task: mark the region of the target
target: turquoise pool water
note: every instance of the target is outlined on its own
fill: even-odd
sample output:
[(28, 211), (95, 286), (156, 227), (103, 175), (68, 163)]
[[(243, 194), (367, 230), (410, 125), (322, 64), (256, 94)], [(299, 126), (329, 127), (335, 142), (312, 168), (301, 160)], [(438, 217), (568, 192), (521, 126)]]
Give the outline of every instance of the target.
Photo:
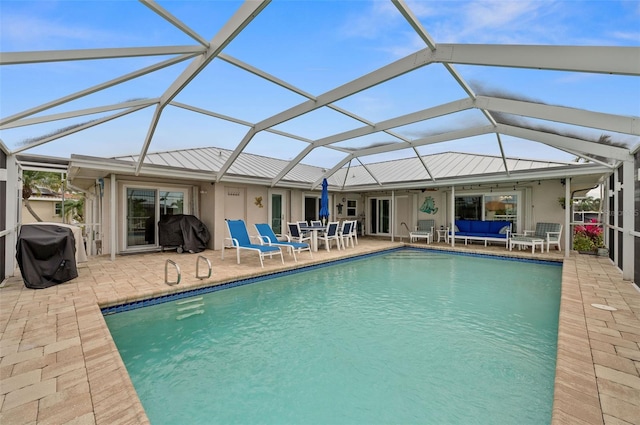
[(164, 424), (537, 424), (549, 423), (551, 417), (561, 276), (561, 266), (411, 250), (395, 252), (284, 276), (186, 299), (104, 316), (152, 425)]

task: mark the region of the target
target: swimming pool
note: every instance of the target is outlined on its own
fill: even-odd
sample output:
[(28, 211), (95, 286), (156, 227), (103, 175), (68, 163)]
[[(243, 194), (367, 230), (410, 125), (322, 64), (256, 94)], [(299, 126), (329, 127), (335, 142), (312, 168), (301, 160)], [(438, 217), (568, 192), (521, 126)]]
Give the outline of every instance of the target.
[(197, 423), (289, 423), (319, 424), (388, 423), (549, 423), (551, 418), (561, 274), (561, 266), (413, 250), (403, 250), (274, 278), (213, 293), (106, 316), (106, 320), (148, 416), (152, 424)]

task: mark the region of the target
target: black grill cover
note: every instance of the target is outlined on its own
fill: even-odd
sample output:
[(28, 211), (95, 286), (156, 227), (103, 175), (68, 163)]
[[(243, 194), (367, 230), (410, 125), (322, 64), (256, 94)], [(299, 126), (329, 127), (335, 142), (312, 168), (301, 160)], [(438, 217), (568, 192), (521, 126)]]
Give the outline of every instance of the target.
[(162, 217), (158, 223), (159, 243), (161, 247), (177, 247), (185, 251), (192, 253), (201, 252), (205, 250), (210, 239), (210, 235), (208, 229), (199, 219), (192, 215), (185, 215), (179, 214), (177, 215), (166, 215)]
[(16, 258), (26, 287), (33, 289), (42, 289), (68, 281), (78, 277), (75, 255), (75, 240), (71, 228), (47, 224), (43, 225), (35, 224), (21, 227), (16, 249)]

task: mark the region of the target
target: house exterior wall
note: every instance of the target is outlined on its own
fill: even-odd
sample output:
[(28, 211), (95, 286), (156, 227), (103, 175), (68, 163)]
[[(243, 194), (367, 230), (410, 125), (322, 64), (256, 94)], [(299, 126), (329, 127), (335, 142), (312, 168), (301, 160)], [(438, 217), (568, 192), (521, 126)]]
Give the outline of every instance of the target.
[[(533, 186), (531, 203), (528, 207), (528, 229), (534, 229), (537, 222), (543, 222), (564, 223), (565, 217), (565, 209), (562, 208), (559, 198), (565, 198), (565, 187), (556, 179), (551, 181), (543, 181), (540, 185), (534, 184)], [(571, 187), (571, 190), (580, 189), (584, 187), (581, 185), (578, 187)]]
[(199, 218), (208, 229), (210, 234), (210, 239), (207, 247), (210, 249), (214, 249), (214, 243), (218, 233), (221, 233), (221, 229), (216, 229), (215, 224), (216, 201), (215, 192), (215, 186), (213, 183), (205, 182), (200, 182), (197, 188), (198, 202), (198, 211), (195, 215), (199, 217)]
[(111, 206), (113, 202), (116, 202), (116, 209), (117, 207), (117, 199), (111, 199), (111, 195), (112, 187), (110, 178), (104, 178), (104, 192), (102, 206), (102, 221), (101, 225), (102, 229), (101, 235), (102, 239), (102, 254), (110, 254), (115, 248), (111, 246), (111, 231), (112, 227), (111, 212)]
[[(62, 216), (55, 216), (55, 204), (63, 201), (58, 198), (36, 198), (32, 197), (29, 201), (31, 207), (37, 215), (41, 218), (43, 222), (49, 222), (62, 223)], [(22, 223), (24, 224), (37, 223), (38, 221), (25, 207), (23, 201), (22, 210)]]
[(298, 190), (291, 190), (290, 192), (289, 213), (289, 217), (288, 221), (296, 220), (303, 217), (303, 198), (304, 200), (303, 192)]
[[(284, 196), (283, 222), (302, 219), (305, 194), (317, 194), (308, 190), (292, 189), (274, 189), (264, 186), (220, 182), (213, 184), (207, 181), (196, 181), (181, 185), (191, 188), (197, 210), (189, 212), (195, 215), (208, 227), (211, 237), (208, 247), (217, 250), (222, 248), (228, 235), (225, 218), (244, 219), (251, 235), (255, 234), (254, 223), (270, 223), (271, 193), (276, 190)], [(486, 186), (455, 189), (455, 196), (504, 193), (518, 194), (520, 206), (520, 220), (517, 231), (534, 229), (537, 222), (551, 222), (564, 223), (565, 213), (557, 199), (564, 197), (565, 187), (557, 180), (518, 183), (515, 192), (512, 185), (490, 188)], [(434, 219), (437, 228), (450, 226), (450, 188), (440, 188), (436, 190), (397, 190), (392, 193), (395, 200), (395, 211), (392, 221), (394, 237), (404, 239), (409, 233), (402, 223), (410, 230), (414, 229), (419, 219)], [(331, 192), (331, 220), (355, 219), (362, 223), (366, 222), (369, 199), (373, 197), (392, 196), (390, 191), (362, 193)], [(105, 178), (104, 198), (102, 204), (102, 254), (110, 253), (111, 205), (110, 179)], [(117, 253), (124, 245), (122, 239), (124, 222), (122, 195), (126, 182), (132, 183), (130, 177), (118, 181), (118, 195), (115, 201), (117, 206), (118, 240)], [(162, 185), (167, 183), (160, 180), (141, 180), (133, 182), (143, 185)], [(346, 209), (349, 200), (356, 201), (355, 213)], [(563, 232), (562, 245), (565, 250), (566, 244)], [(421, 210), (423, 204), (428, 206), (427, 212)], [(338, 213), (338, 204), (342, 204), (342, 212)]]
[[(537, 222), (551, 222), (564, 224), (565, 212), (557, 199), (565, 196), (565, 188), (558, 179), (546, 181), (522, 182), (516, 185), (514, 190), (512, 185), (493, 186), (485, 185), (477, 187), (463, 188), (455, 187), (455, 197), (461, 196), (488, 195), (501, 193), (517, 195), (520, 209), (519, 221), (515, 231), (534, 230)], [(428, 219), (435, 220), (436, 228), (451, 226), (451, 188), (441, 188), (437, 190), (427, 190), (415, 194), (415, 218), (413, 226), (417, 225), (417, 220)], [(430, 207), (430, 213), (419, 210), (425, 202), (426, 198), (431, 198)], [(560, 242), (565, 250), (564, 236)], [(571, 189), (574, 190), (584, 187), (582, 186)]]

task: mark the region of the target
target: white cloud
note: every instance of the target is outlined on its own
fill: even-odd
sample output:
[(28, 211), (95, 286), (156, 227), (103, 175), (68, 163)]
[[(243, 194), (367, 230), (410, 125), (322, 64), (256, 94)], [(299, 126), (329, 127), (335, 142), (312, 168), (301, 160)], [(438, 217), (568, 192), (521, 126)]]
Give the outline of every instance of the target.
[(357, 15), (352, 15), (342, 26), (341, 33), (349, 37), (374, 38), (388, 30), (389, 26), (401, 22), (401, 17), (396, 9), (391, 2), (373, 1), (370, 9)]
[(634, 43), (640, 43), (640, 31), (632, 32), (615, 31), (611, 33), (612, 37), (619, 40), (630, 41)]
[(115, 33), (80, 25), (70, 25), (66, 23), (38, 17), (18, 14), (6, 15), (2, 19), (2, 30), (3, 50), (11, 49), (11, 50), (68, 49), (70, 43), (74, 44), (101, 41), (112, 41), (122, 38)]
[(522, 17), (529, 16), (544, 4), (543, 2), (517, 1), (490, 0), (492, 1), (471, 2), (465, 9), (466, 27), (472, 30), (475, 28), (484, 29), (501, 29), (518, 21), (522, 21)]

